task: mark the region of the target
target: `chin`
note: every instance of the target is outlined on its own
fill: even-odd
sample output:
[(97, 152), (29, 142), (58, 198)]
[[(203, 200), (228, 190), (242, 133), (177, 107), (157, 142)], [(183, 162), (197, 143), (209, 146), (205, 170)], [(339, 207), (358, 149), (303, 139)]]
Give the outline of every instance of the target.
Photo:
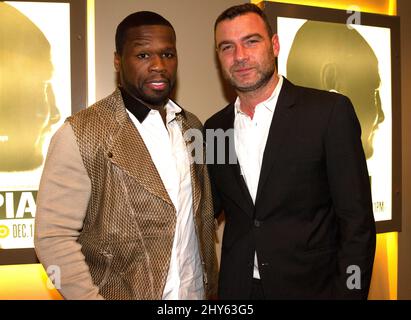
[(372, 146), (365, 148), (364, 151), (365, 152), (365, 156), (367, 160), (373, 156), (374, 152), (374, 150)]
[(145, 97), (144, 101), (149, 104), (155, 106), (162, 106), (167, 102), (169, 98), (169, 94), (166, 95)]

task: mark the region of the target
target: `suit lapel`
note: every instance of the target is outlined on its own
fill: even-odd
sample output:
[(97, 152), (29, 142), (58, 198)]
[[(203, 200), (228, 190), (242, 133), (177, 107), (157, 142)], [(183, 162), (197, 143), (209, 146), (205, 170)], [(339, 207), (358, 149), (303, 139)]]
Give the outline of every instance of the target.
[[(195, 217), (201, 200), (201, 186), (199, 177), (202, 173), (204, 164), (200, 163), (196, 163), (190, 160), (190, 172), (192, 188), (193, 202), (193, 211)], [(194, 141), (187, 141), (185, 138), (186, 131), (193, 128), (188, 123), (183, 111), (175, 115), (178, 123), (182, 132), (185, 143), (186, 141), (186, 146), (187, 150), (194, 150), (191, 147), (191, 143), (194, 143)]]
[[(236, 160), (235, 164), (225, 164), (228, 168), (227, 172), (229, 181), (232, 181), (233, 200), (240, 205), (240, 206), (248, 215), (252, 215), (254, 211), (254, 204), (243, 176), (239, 164), (237, 155), (235, 155)], [(231, 104), (228, 109), (223, 120), (221, 128), (226, 132), (229, 131), (233, 132), (235, 115), (234, 110), (234, 104)], [(235, 153), (234, 134), (230, 134), (229, 139), (226, 139), (225, 146), (225, 162), (227, 163), (229, 159), (230, 150)]]
[(258, 187), (257, 191), (256, 204), (260, 197), (260, 196), (268, 177), (276, 161), (278, 154), (280, 154), (282, 145), (284, 138), (288, 133), (289, 125), (288, 118), (292, 109), (291, 107), (295, 104), (296, 94), (294, 85), (289, 82), (286, 78), (283, 78), (283, 83), (271, 124), (264, 152)]
[[(140, 134), (129, 117), (122, 101), (120, 92), (117, 89), (118, 93), (116, 101), (114, 115), (118, 128), (113, 136), (109, 145), (107, 154), (112, 163), (135, 179), (148, 191), (173, 206), (172, 202), (157, 170), (152, 160), (148, 150)], [(106, 119), (112, 122), (114, 119)]]

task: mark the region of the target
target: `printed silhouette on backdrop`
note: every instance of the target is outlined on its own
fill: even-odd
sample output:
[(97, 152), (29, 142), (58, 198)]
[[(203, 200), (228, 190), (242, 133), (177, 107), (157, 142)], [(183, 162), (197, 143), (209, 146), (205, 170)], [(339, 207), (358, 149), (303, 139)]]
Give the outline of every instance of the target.
[(313, 21), (306, 21), (298, 31), (296, 35), (289, 53), (287, 64), (287, 76), (289, 80), (298, 85), (311, 87), (331, 91), (336, 91), (349, 97), (353, 104), (362, 129), (362, 142), (367, 160), (371, 158), (374, 152), (373, 143), (374, 136), (379, 124), (384, 121), (384, 115), (379, 94), (380, 80), (377, 58), (367, 41), (354, 29), (349, 29), (348, 25)]
[(46, 137), (50, 132), (51, 126), (60, 120), (60, 114), (56, 106), (53, 90), (50, 81), (53, 71), (53, 66), (51, 61), (50, 44), (39, 28), (29, 19), (15, 8), (3, 2), (0, 2), (0, 171), (10, 172), (32, 170), (41, 166), (43, 162), (43, 143)]

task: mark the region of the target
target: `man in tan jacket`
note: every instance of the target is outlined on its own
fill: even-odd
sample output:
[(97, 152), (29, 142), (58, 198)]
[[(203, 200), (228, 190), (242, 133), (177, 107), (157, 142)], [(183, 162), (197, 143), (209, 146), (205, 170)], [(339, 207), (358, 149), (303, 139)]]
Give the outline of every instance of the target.
[(144, 11), (130, 14), (117, 26), (114, 62), (121, 83), (113, 94), (69, 118), (54, 136), (50, 145), (37, 199), (35, 246), (39, 260), (47, 270), (59, 270), (60, 279), (55, 279), (61, 294), (68, 299), (202, 299), (214, 296), (216, 292), (217, 265), (214, 245), (213, 212), (208, 174), (205, 164), (191, 162), (189, 155), (190, 146), (183, 138), (185, 131), (194, 129), (203, 130), (200, 121), (192, 114), (182, 109), (169, 98), (176, 80), (177, 63), (176, 38), (172, 24), (156, 13)]

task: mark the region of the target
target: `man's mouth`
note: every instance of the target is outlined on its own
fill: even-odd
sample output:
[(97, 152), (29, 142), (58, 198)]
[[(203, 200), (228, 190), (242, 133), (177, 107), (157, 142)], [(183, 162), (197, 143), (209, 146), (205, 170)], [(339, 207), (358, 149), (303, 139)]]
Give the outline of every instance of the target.
[(254, 69), (251, 67), (240, 67), (242, 68), (237, 68), (233, 69), (233, 73), (242, 76), (240, 75), (245, 75), (252, 71)]
[(168, 86), (168, 81), (164, 80), (152, 80), (147, 82), (147, 86), (153, 90), (158, 90), (156, 91), (165, 90)]

